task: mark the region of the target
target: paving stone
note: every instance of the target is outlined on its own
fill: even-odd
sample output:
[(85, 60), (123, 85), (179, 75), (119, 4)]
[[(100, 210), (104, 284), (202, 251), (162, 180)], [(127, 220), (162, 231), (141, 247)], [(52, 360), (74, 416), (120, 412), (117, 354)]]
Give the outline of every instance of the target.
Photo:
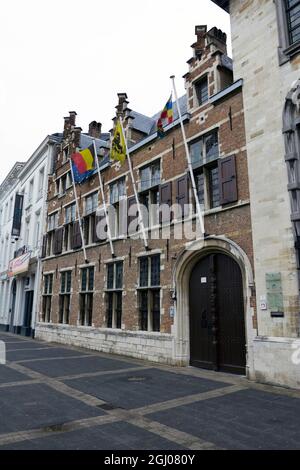
[(53, 348), (38, 349), (34, 349), (22, 351), (7, 351), (7, 360), (12, 361), (19, 361), (31, 359), (37, 359), (61, 357), (75, 356), (79, 356), (86, 357), (87, 354), (73, 350), (63, 348), (59, 348), (51, 347)]
[(218, 446), (228, 449), (300, 449), (300, 403), (299, 399), (248, 389), (225, 396), (195, 403), (160, 412), (149, 414), (147, 417), (169, 426), (178, 428), (183, 431), (212, 442)]
[[(49, 360), (29, 362), (23, 363), (26, 367), (50, 377), (55, 377), (78, 374), (90, 372), (105, 371), (120, 369), (126, 369), (132, 367), (136, 367), (136, 364), (109, 358), (97, 356), (84, 356), (82, 353), (82, 357), (74, 358), (68, 358), (56, 360)], [(72, 351), (73, 355), (81, 355), (75, 351)], [(38, 351), (36, 351), (37, 356)]]
[(224, 383), (212, 381), (200, 378), (177, 374), (152, 368), (152, 369), (137, 371), (133, 373), (127, 372), (123, 374), (89, 377), (64, 381), (70, 386), (86, 393), (94, 395), (118, 407), (129, 409), (136, 408), (189, 395), (217, 389), (229, 385)]
[(7, 342), (5, 341), (7, 351), (15, 350), (32, 349), (36, 349), (38, 350), (44, 348), (51, 348), (54, 346), (49, 345), (46, 343), (38, 343), (34, 341), (19, 341), (15, 343), (16, 342)]
[(128, 423), (118, 422), (81, 430), (64, 433), (60, 433), (52, 436), (31, 440), (21, 442), (0, 447), (0, 450), (8, 449), (13, 450), (35, 450), (39, 449), (44, 450), (49, 450), (53, 449), (60, 450), (66, 449), (75, 450), (134, 450), (140, 449), (149, 450), (183, 450), (184, 448), (175, 443), (154, 434), (146, 430), (139, 428)]
[[(15, 371), (4, 365), (0, 365), (0, 384), (2, 384), (12, 382), (16, 382), (26, 380), (28, 380), (28, 377), (16, 371)], [(1, 400), (1, 396), (2, 390), (0, 393), (0, 402)]]
[(84, 418), (102, 415), (104, 412), (98, 408), (89, 406), (64, 394), (60, 393), (44, 384), (33, 384), (4, 388), (0, 390), (0, 434), (38, 428)]

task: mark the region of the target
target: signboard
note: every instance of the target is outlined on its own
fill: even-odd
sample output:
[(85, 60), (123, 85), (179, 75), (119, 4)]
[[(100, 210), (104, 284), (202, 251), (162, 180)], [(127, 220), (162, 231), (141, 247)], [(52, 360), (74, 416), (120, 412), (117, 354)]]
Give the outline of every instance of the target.
[(15, 202), (13, 219), (12, 230), (12, 236), (18, 237), (20, 236), (21, 224), (23, 205), (24, 195), (16, 194)]
[(28, 252), (14, 259), (9, 262), (8, 273), (8, 277), (12, 277), (17, 275), (28, 271), (30, 258), (31, 256), (31, 252)]

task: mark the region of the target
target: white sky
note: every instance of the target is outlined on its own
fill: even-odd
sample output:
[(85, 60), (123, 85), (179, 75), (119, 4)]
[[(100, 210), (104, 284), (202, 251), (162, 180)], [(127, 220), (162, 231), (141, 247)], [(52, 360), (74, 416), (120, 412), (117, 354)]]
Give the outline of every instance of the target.
[(77, 112), (77, 124), (86, 132), (90, 121), (95, 120), (102, 122), (102, 131), (108, 131), (112, 126), (118, 92), (127, 92), (130, 108), (150, 116), (162, 109), (171, 91), (170, 74), (176, 74), (178, 94), (184, 94), (183, 74), (189, 69), (186, 62), (192, 55), (191, 44), (195, 41), (194, 28), (196, 24), (207, 24), (209, 28), (217, 26), (229, 35), (230, 29), (229, 16), (209, 0), (43, 0), (17, 0), (1, 3), (0, 48), (0, 183), (16, 161), (26, 161), (48, 134), (62, 131), (63, 117), (73, 110)]

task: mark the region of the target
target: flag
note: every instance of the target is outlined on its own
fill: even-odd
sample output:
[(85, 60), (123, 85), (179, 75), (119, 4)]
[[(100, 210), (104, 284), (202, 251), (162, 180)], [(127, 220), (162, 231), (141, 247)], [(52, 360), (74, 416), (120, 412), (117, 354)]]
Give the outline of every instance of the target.
[(95, 167), (95, 157), (94, 146), (92, 145), (85, 149), (72, 154), (71, 159), (75, 183), (81, 183), (92, 175)]
[(111, 160), (119, 161), (122, 165), (123, 164), (126, 158), (126, 145), (122, 127), (120, 121), (118, 120), (116, 125), (112, 142), (111, 147), (111, 155), (110, 153)]
[(172, 93), (164, 108), (162, 111), (160, 116), (157, 122), (157, 133), (159, 138), (163, 138), (165, 134), (163, 127), (166, 124), (171, 124), (173, 121), (173, 110)]

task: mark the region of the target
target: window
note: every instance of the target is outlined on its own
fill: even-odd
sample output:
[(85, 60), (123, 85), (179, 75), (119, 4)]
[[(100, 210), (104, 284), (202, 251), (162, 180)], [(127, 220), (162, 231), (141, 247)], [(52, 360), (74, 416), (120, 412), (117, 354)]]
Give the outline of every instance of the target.
[(121, 329), (122, 325), (122, 300), (123, 278), (123, 262), (122, 261), (118, 262), (107, 264), (107, 290), (106, 294), (107, 316), (107, 327)]
[(148, 189), (159, 185), (161, 180), (160, 163), (160, 161), (158, 160), (140, 170), (140, 191), (143, 191)]
[(51, 320), (51, 304), (52, 300), (53, 282), (53, 274), (46, 274), (48, 275), (44, 275), (44, 286), (42, 302), (42, 321), (44, 322), (48, 322), (48, 324)]
[(277, 20), (279, 39), (279, 64), (281, 65), (287, 62), (290, 58), (292, 56), (300, 51), (300, 0), (275, 0), (277, 12)]
[(219, 182), (219, 171), (218, 160), (219, 156), (218, 135), (218, 131), (213, 131), (213, 132), (205, 136), (190, 144), (190, 154), (194, 172), (196, 187), (200, 204), (204, 209), (208, 209), (217, 207), (220, 205)]
[(64, 163), (68, 160), (69, 152), (69, 148), (67, 145), (63, 150), (63, 156), (62, 163)]
[(199, 107), (208, 101), (208, 81), (207, 76), (196, 82), (195, 85), (194, 85), (196, 93), (198, 104)]
[(157, 161), (141, 169), (140, 172), (140, 180), (141, 178), (139, 200), (142, 207), (141, 208), (145, 227), (151, 227), (155, 226), (159, 224), (159, 185), (161, 180), (160, 167), (160, 161)]
[(31, 204), (33, 196), (34, 188), (34, 179), (33, 179), (29, 182), (28, 197), (28, 205)]
[(59, 214), (60, 213), (56, 212), (48, 216), (48, 222), (47, 227), (48, 231), (47, 238), (47, 244), (46, 255), (50, 257), (53, 253), (54, 242), (55, 230), (58, 226), (58, 220)]
[(39, 179), (38, 194), (37, 198), (39, 199), (42, 198), (43, 194), (44, 178), (44, 168), (40, 170), (39, 175)]
[(58, 212), (56, 212), (48, 216), (48, 231), (55, 230), (58, 226), (58, 216), (59, 216)]
[(288, 28), (289, 38), (289, 42), (290, 44), (294, 44), (299, 41), (300, 41), (300, 0), (285, 0), (286, 6), (286, 11)]
[(146, 331), (160, 331), (160, 255), (154, 255), (140, 258), (139, 289), (139, 303), (140, 325), (140, 329)]
[(59, 196), (63, 196), (66, 192), (67, 186), (67, 174), (63, 175), (60, 179), (59, 194)]
[(87, 268), (81, 268), (81, 290), (79, 296), (79, 311), (80, 309), (79, 318), (79, 324), (83, 326), (92, 326), (93, 301), (94, 281), (94, 267), (89, 267)]
[(189, 148), (190, 152), (190, 156), (192, 164), (194, 167), (202, 165), (218, 158), (219, 155), (218, 132), (219, 131), (215, 130), (210, 133), (191, 143)]
[(72, 272), (70, 271), (64, 271), (66, 272), (61, 272), (61, 283), (59, 301), (59, 323), (67, 324), (69, 323), (70, 311), (71, 286), (71, 280)]
[(70, 205), (65, 208), (65, 223), (67, 224), (72, 222), (75, 221), (76, 215), (76, 205), (75, 203)]
[(113, 204), (114, 204), (120, 201), (126, 195), (125, 186), (125, 178), (123, 177), (114, 183), (110, 185), (110, 203)]
[(125, 233), (125, 222), (122, 218), (125, 214), (126, 189), (125, 186), (125, 178), (123, 177), (114, 183), (110, 185), (110, 203), (112, 207), (110, 208), (109, 213), (111, 228), (111, 232), (113, 237), (118, 237)]
[(85, 244), (88, 245), (95, 242), (95, 234), (96, 226), (95, 228), (96, 220), (96, 211), (98, 207), (98, 192), (91, 194), (85, 198), (85, 216), (83, 222), (83, 227)]
[(98, 192), (96, 192), (91, 195), (90, 195), (85, 198), (85, 214), (87, 215), (96, 212), (98, 205)]

